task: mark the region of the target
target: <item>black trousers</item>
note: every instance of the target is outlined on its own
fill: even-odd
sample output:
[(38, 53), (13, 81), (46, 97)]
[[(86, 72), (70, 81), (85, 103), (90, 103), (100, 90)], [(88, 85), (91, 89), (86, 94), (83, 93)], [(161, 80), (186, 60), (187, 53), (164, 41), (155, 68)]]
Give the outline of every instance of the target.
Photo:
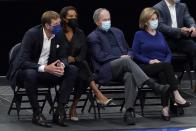
[(168, 103), (170, 96), (174, 90), (178, 90), (178, 83), (176, 78), (175, 77), (175, 76), (172, 65), (169, 63), (159, 63), (155, 64), (151, 64), (145, 65), (141, 65), (141, 67), (146, 74), (150, 77), (154, 78), (158, 78), (159, 83), (164, 84), (169, 84), (170, 86), (169, 92), (162, 96), (162, 105), (164, 106), (168, 106)]
[(30, 101), (31, 107), (32, 105), (34, 115), (39, 114), (40, 112), (39, 108), (39, 104), (37, 101), (37, 91), (38, 87), (42, 86), (42, 85), (46, 86), (51, 87), (56, 84), (60, 84), (60, 86), (58, 95), (58, 105), (64, 106), (68, 101), (71, 93), (73, 89), (75, 80), (77, 75), (78, 68), (72, 65), (66, 67), (64, 74), (62, 77), (58, 77), (48, 73), (41, 73), (34, 69), (27, 69), (20, 71), (17, 77), (17, 82), (21, 83), (24, 87), (26, 90), (27, 95)]
[(180, 52), (184, 53), (188, 55), (193, 64), (193, 68), (196, 72), (196, 44), (195, 39), (190, 38), (186, 38), (176, 39), (166, 38), (167, 41), (172, 51)]
[(78, 69), (78, 73), (75, 84), (74, 89), (74, 94), (76, 98), (78, 98), (82, 95), (81, 94), (85, 93), (90, 84), (90, 82), (94, 80), (94, 77), (88, 64), (87, 61), (80, 61), (82, 62), (78, 62), (74, 64)]

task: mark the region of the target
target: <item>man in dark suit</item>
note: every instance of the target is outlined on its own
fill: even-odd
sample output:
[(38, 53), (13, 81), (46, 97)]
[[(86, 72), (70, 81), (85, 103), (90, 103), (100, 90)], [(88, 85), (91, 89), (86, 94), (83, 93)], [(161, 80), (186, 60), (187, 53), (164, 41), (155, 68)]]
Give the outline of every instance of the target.
[(134, 104), (137, 94), (136, 87), (140, 87), (144, 83), (148, 85), (154, 89), (158, 93), (164, 93), (168, 90), (168, 86), (160, 85), (150, 80), (148, 76), (142, 71), (138, 65), (133, 62), (128, 53), (128, 46), (122, 31), (118, 29), (111, 26), (110, 14), (108, 10), (103, 8), (95, 10), (93, 17), (95, 23), (97, 27), (93, 32), (88, 35), (87, 41), (90, 47), (90, 51), (92, 56), (92, 61), (94, 69), (96, 76), (96, 80), (100, 83), (106, 83), (111, 80), (118, 81), (123, 81), (125, 86), (125, 102), (126, 112), (124, 118), (127, 123), (131, 125), (136, 123), (135, 122)]
[(193, 67), (196, 72), (196, 43), (193, 39), (193, 37), (196, 37), (196, 25), (194, 20), (189, 13), (187, 5), (185, 3), (181, 3), (180, 0), (162, 0), (154, 6), (159, 12), (160, 14), (159, 25), (158, 29), (164, 34), (167, 41), (169, 45), (173, 51), (182, 52), (188, 54), (193, 60)]
[(49, 87), (56, 84), (60, 85), (58, 96), (58, 106), (53, 119), (55, 123), (62, 126), (66, 126), (64, 121), (65, 117), (65, 113), (64, 106), (68, 101), (76, 78), (77, 68), (73, 66), (68, 65), (66, 57), (62, 57), (58, 55), (62, 51), (66, 51), (61, 49), (61, 43), (57, 43), (55, 39), (55, 34), (60, 31), (60, 19), (59, 14), (53, 11), (46, 11), (42, 16), (41, 20), (42, 24), (34, 27), (28, 30), (25, 34), (23, 38), (20, 51), (20, 55), (17, 66), (12, 72), (17, 72), (16, 79), (11, 79), (18, 81), (10, 83), (15, 83), (20, 82), (24, 87), (28, 96), (31, 105), (33, 109), (33, 117), (32, 122), (39, 125), (48, 127), (50, 126), (47, 122), (46, 118), (42, 114), (39, 107), (39, 103), (37, 101), (37, 88), (41, 85), (45, 85)]

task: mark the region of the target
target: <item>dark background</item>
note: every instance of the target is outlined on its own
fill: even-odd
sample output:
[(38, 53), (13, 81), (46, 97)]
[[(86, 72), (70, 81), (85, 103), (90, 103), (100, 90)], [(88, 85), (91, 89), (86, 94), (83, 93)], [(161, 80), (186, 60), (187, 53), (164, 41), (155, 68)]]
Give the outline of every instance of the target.
[[(42, 13), (47, 10), (53, 10), (58, 12), (65, 6), (71, 5), (75, 6), (78, 10), (79, 14), (79, 22), (82, 28), (87, 35), (95, 28), (92, 18), (93, 13), (95, 9), (102, 7), (107, 8), (111, 13), (112, 21), (112, 25), (119, 28), (124, 32), (126, 39), (130, 46), (133, 38), (134, 34), (138, 29), (138, 20), (140, 12), (143, 8), (152, 6), (160, 0), (23, 0), (25, 1), (20, 0), (16, 1), (12, 0), (0, 0), (0, 59), (0, 76), (6, 75), (9, 66), (8, 63), (8, 54), (11, 47), (21, 41), (25, 32), (31, 27), (36, 25), (40, 23), (40, 18)], [(196, 18), (196, 0), (182, 0), (182, 2), (186, 2), (189, 8), (189, 10), (193, 17)]]

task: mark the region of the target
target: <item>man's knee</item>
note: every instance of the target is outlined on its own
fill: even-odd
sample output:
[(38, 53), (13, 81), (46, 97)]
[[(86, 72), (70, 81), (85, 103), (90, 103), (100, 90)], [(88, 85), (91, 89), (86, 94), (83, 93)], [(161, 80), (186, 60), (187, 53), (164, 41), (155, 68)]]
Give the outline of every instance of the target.
[(162, 63), (162, 67), (168, 70), (172, 70), (173, 68), (173, 66), (169, 63)]
[(66, 70), (66, 74), (64, 75), (67, 75), (75, 77), (77, 76), (79, 69), (79, 68), (74, 65), (69, 65), (69, 66)]
[(132, 76), (133, 78), (132, 73), (128, 72), (125, 72), (124, 75), (123, 79), (126, 81), (127, 80), (132, 80)]
[(28, 81), (32, 80), (36, 80), (37, 78), (38, 71), (34, 69), (24, 69), (26, 70), (22, 70), (22, 75), (23, 79)]
[(131, 58), (127, 57), (123, 57), (122, 59), (121, 57), (121, 61), (124, 66), (129, 66), (133, 64), (134, 62)]

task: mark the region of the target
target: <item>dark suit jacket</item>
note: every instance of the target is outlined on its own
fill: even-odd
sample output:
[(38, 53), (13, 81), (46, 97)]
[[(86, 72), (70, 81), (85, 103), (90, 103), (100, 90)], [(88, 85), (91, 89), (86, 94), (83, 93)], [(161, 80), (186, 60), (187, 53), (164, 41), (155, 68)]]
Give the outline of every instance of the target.
[(86, 60), (87, 48), (88, 48), (86, 42), (86, 37), (84, 33), (81, 29), (77, 28), (74, 33), (73, 38), (72, 37), (71, 42), (68, 41), (65, 35), (64, 31), (60, 31), (57, 35), (56, 38), (59, 44), (60, 43), (64, 45), (63, 47), (65, 51), (63, 52), (59, 52), (63, 54), (60, 54), (60, 56), (64, 56), (66, 57), (71, 56), (75, 57), (76, 61), (76, 62), (80, 62)]
[[(107, 38), (104, 34), (103, 31), (98, 28), (91, 33), (89, 35), (87, 38), (87, 42), (89, 46), (90, 50), (90, 54), (92, 55), (92, 60), (94, 71), (94, 72), (96, 75), (96, 79), (97, 79), (99, 83), (106, 83), (112, 79), (112, 74), (111, 69), (110, 62), (116, 59), (118, 59), (118, 57), (114, 56), (112, 53), (111, 45)], [(116, 28), (112, 28), (109, 30), (111, 30), (115, 37), (119, 45), (122, 55), (128, 54), (128, 46), (126, 41), (124, 37), (124, 35), (122, 31)]]
[[(14, 65), (13, 67), (15, 68), (10, 69), (9, 73), (13, 74), (11, 76), (8, 74), (11, 78), (7, 78), (10, 80), (11, 86), (15, 87), (16, 83), (17, 72), (20, 70), (29, 69), (33, 69), (38, 70), (38, 68), (40, 65), (38, 63), (42, 49), (43, 43), (43, 27), (40, 25), (38, 25), (28, 30), (25, 34), (22, 41), (20, 50), (19, 55), (19, 56), (15, 61)], [(61, 60), (65, 65), (66, 67), (68, 61), (59, 55), (61, 51), (65, 51), (66, 50), (61, 50), (62, 45), (61, 44), (56, 42), (55, 38), (54, 37), (51, 41), (50, 53), (49, 55), (48, 64), (52, 63), (53, 62), (58, 59), (62, 59)]]
[(181, 33), (180, 28), (183, 27), (192, 27), (192, 26), (196, 27), (194, 19), (190, 16), (187, 5), (184, 3), (176, 3), (176, 12), (177, 22), (178, 28), (173, 28), (171, 27), (172, 23), (171, 16), (168, 8), (165, 1), (163, 0), (157, 4), (153, 7), (155, 8), (159, 11), (160, 15), (159, 26), (158, 28), (166, 37), (177, 38), (177, 39), (181, 37), (182, 36)]
[(88, 48), (86, 41), (86, 37), (84, 33), (81, 29), (77, 28), (74, 31), (73, 37), (72, 38), (70, 42), (65, 35), (65, 31), (61, 31), (56, 37), (56, 38), (59, 42), (60, 43), (64, 44), (64, 52), (62, 52), (61, 56), (65, 55), (63, 56), (66, 56), (64, 57), (71, 56), (75, 58), (75, 62), (69, 64), (74, 65), (79, 69), (78, 73), (77, 84), (74, 86), (77, 88), (79, 88), (85, 91), (86, 87), (88, 87), (91, 81), (95, 79), (94, 78), (91, 70), (88, 63), (87, 64), (88, 58), (87, 59)]

